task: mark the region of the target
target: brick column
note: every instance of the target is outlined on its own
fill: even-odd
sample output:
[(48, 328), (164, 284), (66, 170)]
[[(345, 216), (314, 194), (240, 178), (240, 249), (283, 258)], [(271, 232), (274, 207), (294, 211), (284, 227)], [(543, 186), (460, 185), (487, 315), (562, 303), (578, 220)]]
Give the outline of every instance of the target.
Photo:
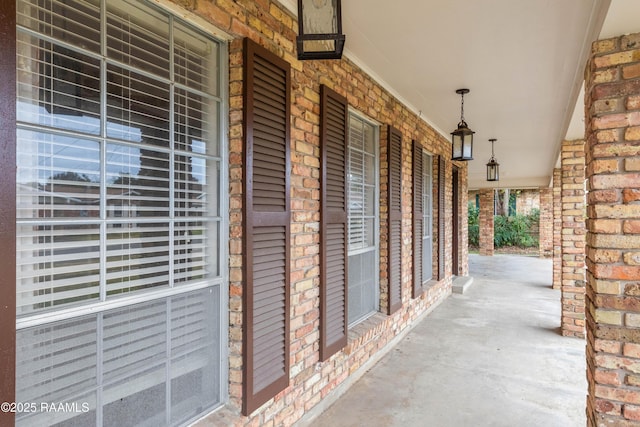
[(584, 337), (585, 259), (585, 236), (586, 232), (585, 223), (585, 160), (584, 141), (563, 141), (561, 151), (561, 182), (562, 228), (561, 237), (562, 259), (562, 277), (561, 281), (562, 301), (562, 316), (561, 323), (562, 335), (569, 336)]
[(562, 253), (561, 249), (562, 223), (561, 186), (561, 168), (555, 168), (553, 172), (553, 289), (561, 290), (562, 270)]
[(540, 188), (540, 207), (539, 230), (539, 256), (545, 258), (549, 258), (553, 256), (553, 206), (553, 188)]
[(587, 267), (587, 375), (589, 388), (587, 412), (589, 426), (611, 425), (622, 426), (640, 425), (640, 33), (594, 42), (586, 77), (587, 178), (589, 187), (588, 204)]
[(479, 191), (480, 195), (479, 228), (479, 255), (493, 256), (494, 252), (494, 189), (482, 189)]

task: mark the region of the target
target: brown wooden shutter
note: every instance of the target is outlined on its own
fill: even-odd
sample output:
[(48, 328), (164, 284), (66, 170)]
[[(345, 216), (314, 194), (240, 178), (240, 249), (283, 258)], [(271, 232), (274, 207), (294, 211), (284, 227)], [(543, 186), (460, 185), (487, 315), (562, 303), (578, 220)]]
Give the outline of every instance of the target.
[(347, 236), (348, 232), (347, 209), (347, 193), (346, 189), (347, 173), (348, 104), (346, 99), (324, 85), (321, 88), (321, 205), (321, 223), (320, 262), (321, 266), (320, 309), (320, 358), (324, 361), (347, 345), (348, 331), (347, 295), (348, 259)]
[(388, 145), (387, 149), (388, 157), (388, 171), (389, 175), (388, 188), (388, 205), (389, 225), (388, 248), (388, 314), (391, 314), (399, 309), (402, 305), (401, 267), (402, 259), (401, 255), (402, 241), (402, 202), (401, 198), (402, 184), (401, 185), (402, 174), (401, 170), (402, 164), (402, 134), (396, 129), (390, 126), (388, 134)]
[(244, 393), (243, 412), (246, 416), (289, 385), (289, 357), (290, 199), (290, 150), (289, 146), (290, 110), (290, 64), (250, 40), (244, 39), (244, 236), (243, 264), (245, 276), (244, 305), (243, 309), (244, 317)]
[(423, 154), (421, 145), (414, 140), (412, 143), (413, 147), (413, 162), (412, 166), (413, 184), (413, 210), (412, 214), (413, 218), (413, 276), (412, 298), (418, 298), (423, 292), (422, 284), (423, 282), (423, 268), (422, 264), (423, 260), (423, 233), (425, 224), (423, 224), (423, 191)]
[[(0, 188), (0, 269), (1, 273), (0, 278), (0, 367), (0, 402), (15, 402), (16, 324), (16, 124), (16, 1), (0, 1), (0, 58), (0, 128)], [(0, 426), (13, 426), (15, 422), (15, 413), (8, 411), (0, 411)]]
[(445, 277), (445, 198), (446, 172), (446, 164), (443, 156), (439, 155), (438, 158), (438, 280), (443, 280)]

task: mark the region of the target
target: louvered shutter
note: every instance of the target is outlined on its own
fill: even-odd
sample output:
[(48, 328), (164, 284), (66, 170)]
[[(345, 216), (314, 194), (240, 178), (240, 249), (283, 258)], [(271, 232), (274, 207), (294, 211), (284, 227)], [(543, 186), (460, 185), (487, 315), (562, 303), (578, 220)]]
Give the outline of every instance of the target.
[[(1, 143), (0, 170), (0, 231), (0, 270), (3, 274), (0, 278), (0, 300), (3, 304), (0, 308), (0, 343), (1, 341), (0, 362), (2, 369), (0, 376), (0, 401), (15, 402), (15, 392), (16, 332), (16, 203), (16, 59), (16, 2), (12, 1), (0, 2), (0, 35), (0, 53), (2, 57), (0, 64), (0, 123), (0, 138)], [(14, 413), (7, 411), (0, 411), (0, 425), (14, 425)]]
[(321, 88), (321, 192), (321, 278), (320, 315), (321, 319), (320, 332), (320, 359), (325, 360), (347, 345), (348, 326), (347, 307), (347, 282), (348, 250), (347, 241), (348, 227), (346, 182), (347, 178), (347, 150), (348, 106), (346, 99), (324, 85)]
[(402, 306), (401, 283), (401, 268), (402, 218), (401, 181), (402, 175), (401, 171), (402, 161), (402, 137), (401, 132), (390, 126), (388, 134), (388, 145), (387, 149), (388, 157), (388, 205), (389, 225), (388, 248), (388, 314), (392, 314)]
[(438, 280), (443, 280), (445, 276), (445, 182), (446, 178), (444, 158), (440, 155), (438, 158)]
[(245, 242), (243, 263), (245, 276), (244, 305), (244, 396), (243, 413), (249, 414), (286, 387), (289, 381), (289, 310), (290, 202), (289, 198), (290, 162), (289, 136), (290, 116), (290, 64), (246, 38), (244, 48), (244, 136), (244, 226)]
[(413, 185), (413, 210), (412, 214), (413, 218), (413, 287), (412, 298), (418, 298), (423, 292), (422, 286), (423, 280), (423, 233), (424, 229), (423, 206), (423, 158), (422, 147), (415, 140), (412, 142), (413, 148), (413, 161), (412, 165)]

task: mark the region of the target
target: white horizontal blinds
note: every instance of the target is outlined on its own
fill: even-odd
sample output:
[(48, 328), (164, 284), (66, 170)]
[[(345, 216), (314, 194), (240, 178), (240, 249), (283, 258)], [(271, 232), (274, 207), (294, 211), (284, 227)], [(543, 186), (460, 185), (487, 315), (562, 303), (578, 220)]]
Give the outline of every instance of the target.
[[(89, 412), (85, 414), (71, 411), (59, 413), (22, 413), (17, 416), (17, 426), (49, 425), (65, 421), (72, 425), (95, 425), (98, 411), (103, 422), (97, 425), (114, 425), (124, 423), (128, 425), (163, 425), (180, 423), (193, 417), (201, 407), (206, 407), (212, 399), (219, 400), (216, 384), (220, 381), (219, 349), (215, 344), (217, 340), (219, 294), (215, 288), (211, 288), (75, 319), (18, 331), (17, 398), (25, 402), (87, 403)], [(168, 392), (172, 411), (164, 408)], [(170, 412), (170, 424), (165, 420)], [(102, 407), (97, 411), (98, 399)]]
[(200, 281), (210, 277), (214, 277), (220, 275), (220, 268), (218, 259), (214, 255), (211, 246), (219, 241), (219, 223), (214, 221), (191, 221), (187, 222), (179, 222), (174, 225), (174, 286)]
[(118, 223), (108, 225), (107, 238), (106, 283), (107, 298), (114, 295), (160, 286), (169, 286), (169, 265), (170, 237), (167, 223)]
[(17, 273), (18, 278), (17, 297), (17, 311), (19, 316), (24, 316), (40, 311), (79, 305), (98, 301), (100, 296), (100, 236), (98, 224), (68, 224), (50, 225), (18, 224)]
[(106, 144), (106, 161), (104, 165), (106, 170), (107, 200), (107, 218), (116, 217), (125, 215), (116, 214), (115, 206), (119, 206), (123, 209), (128, 209), (136, 213), (135, 217), (154, 217), (159, 216), (166, 217), (170, 216), (170, 168), (169, 153), (148, 149), (142, 149), (137, 146), (127, 146), (115, 144)]
[[(109, 56), (106, 66), (106, 135), (100, 137), (102, 120), (94, 115), (100, 111), (100, 62), (91, 53), (74, 47), (64, 48), (73, 63), (65, 65), (64, 79), (77, 85), (55, 83), (55, 67), (39, 66), (31, 69), (35, 77), (21, 80), (17, 109), (22, 122), (43, 126), (41, 131), (20, 128), (19, 160), (18, 211), (20, 219), (102, 220), (106, 239), (104, 253), (96, 255), (102, 259), (105, 274), (96, 281), (93, 265), (84, 290), (81, 282), (67, 287), (68, 275), (64, 262), (71, 250), (65, 247), (53, 247), (47, 254), (45, 271), (41, 253), (27, 249), (37, 243), (37, 229), (28, 231), (18, 249), (20, 263), (26, 276), (19, 276), (20, 314), (95, 299), (95, 286), (102, 280), (102, 298), (159, 286), (172, 287), (170, 265), (176, 268), (175, 283), (193, 283), (219, 274), (216, 257), (220, 216), (220, 160), (216, 144), (208, 143), (219, 134), (219, 101), (214, 95), (219, 85), (208, 88), (207, 84), (215, 80), (209, 67), (217, 63), (218, 47), (212, 40), (196, 43), (197, 33), (183, 27), (174, 30), (180, 36), (173, 51), (182, 62), (176, 68), (184, 85), (200, 80), (195, 89), (185, 86), (173, 90), (170, 81), (135, 68), (142, 49), (153, 53), (163, 45), (169, 58), (168, 41), (148, 47), (154, 37), (167, 37), (169, 19), (151, 11), (149, 20), (138, 23), (144, 7), (139, 5), (125, 13), (110, 7), (107, 49)], [(60, 46), (31, 35), (21, 34), (23, 62), (38, 61)], [(74, 16), (73, 4), (45, 3), (50, 10), (48, 14), (37, 8), (36, 18), (58, 22), (57, 12)], [(43, 94), (54, 86), (64, 96), (78, 95), (81, 100), (73, 111), (68, 100), (53, 95), (43, 102)], [(197, 224), (186, 220), (174, 231), (171, 217), (202, 218)], [(48, 227), (62, 234), (54, 241), (60, 243), (67, 226)], [(67, 40), (66, 32), (50, 30), (52, 35)], [(131, 50), (120, 44), (127, 39)], [(22, 21), (34, 24), (23, 14)], [(169, 70), (157, 73), (168, 77)], [(175, 136), (171, 136), (173, 116)], [(88, 102), (99, 105), (84, 108)], [(127, 52), (115, 55), (118, 48)], [(118, 21), (120, 14), (127, 19)]]
[(68, 0), (64, 1), (50, 0), (21, 0), (17, 5), (17, 22), (18, 26), (40, 33), (44, 37), (50, 37), (62, 42), (76, 46), (97, 54), (101, 52), (100, 33), (100, 0)]
[(113, 1), (107, 1), (106, 32), (107, 41), (106, 45), (108, 57), (115, 61), (132, 67), (150, 72), (155, 75), (166, 79), (170, 78), (169, 17), (150, 7), (141, 2), (135, 2)]
[(168, 425), (183, 423), (221, 402), (220, 304), (222, 208), (221, 183), (225, 168), (221, 149), (220, 44), (145, 2), (57, 0), (19, 0), (18, 5), (18, 70), (17, 227), (18, 397), (23, 401), (50, 402), (90, 402), (89, 413), (23, 414), (18, 417), (18, 425), (42, 425), (58, 422), (79, 425)]
[(423, 182), (422, 188), (423, 218), (423, 246), (422, 273), (424, 282), (433, 278), (433, 241), (432, 237), (433, 219), (432, 211), (433, 207), (432, 195), (433, 191), (432, 167), (433, 163), (432, 157), (423, 151), (422, 155), (423, 159), (423, 174), (422, 178)]
[(349, 122), (347, 175), (348, 183), (348, 298), (348, 324), (352, 326), (370, 315), (378, 309), (377, 289), (378, 281), (377, 239), (376, 218), (378, 210), (377, 206), (378, 180), (377, 182), (378, 166), (377, 134), (375, 126), (354, 115), (349, 115)]
[[(97, 338), (98, 316), (91, 316), (18, 331), (17, 335), (16, 390), (16, 398), (23, 402), (69, 402), (88, 403), (88, 408), (94, 414), (86, 414), (91, 418), (83, 425), (95, 425), (96, 391), (98, 383), (98, 369), (96, 363), (98, 351)], [(16, 426), (52, 425), (67, 421), (75, 415), (82, 415), (69, 412), (16, 413)]]
[(170, 371), (171, 423), (176, 423), (192, 418), (213, 402), (221, 401), (219, 385), (222, 379), (219, 361), (221, 356), (219, 341), (220, 317), (219, 313), (220, 299), (219, 288), (210, 288), (199, 292), (180, 295), (173, 298), (171, 302), (170, 349)]
[(204, 39), (188, 28), (184, 27), (174, 27), (174, 80), (178, 85), (187, 87), (194, 91), (206, 93), (215, 96), (220, 96), (220, 87), (217, 72), (219, 68), (218, 60), (219, 56), (219, 45), (211, 40)]
[(374, 131), (371, 125), (356, 117), (352, 116), (349, 122), (349, 149), (348, 153), (349, 181), (349, 251), (372, 247), (375, 243), (375, 228), (374, 230), (376, 199), (376, 154), (374, 142)]
[(99, 217), (100, 199), (100, 146), (98, 142), (77, 137), (69, 137), (19, 129), (18, 136), (20, 143), (17, 153), (18, 159), (17, 177), (20, 184), (17, 188), (18, 197), (17, 211), (18, 217), (39, 219), (54, 218), (95, 218)]
[(197, 93), (189, 92), (180, 88), (176, 88), (175, 93), (175, 103), (174, 107), (175, 111), (175, 146), (176, 150), (184, 151), (195, 154), (205, 154), (215, 156), (220, 155), (215, 147), (207, 146), (204, 142), (218, 133), (220, 127), (218, 122), (219, 118), (217, 101), (211, 96)]
[[(35, 71), (39, 74), (37, 82), (27, 80), (25, 75), (21, 75), (18, 87), (18, 98), (22, 105), (18, 112), (18, 120), (44, 126), (81, 132), (91, 134), (99, 134), (100, 130), (99, 110), (100, 106), (99, 91), (99, 61), (93, 57), (22, 33), (18, 38), (19, 63), (25, 70)], [(36, 48), (40, 53), (37, 57), (31, 57), (30, 53)]]
[[(108, 93), (107, 108), (107, 121), (139, 130), (139, 134), (134, 134), (135, 138), (131, 142), (138, 142), (144, 145), (153, 145), (161, 147), (169, 147), (170, 95), (170, 88), (169, 84), (161, 82), (134, 71), (114, 65), (108, 65), (107, 70), (107, 89)], [(108, 127), (107, 136), (114, 138), (124, 138), (117, 128)]]

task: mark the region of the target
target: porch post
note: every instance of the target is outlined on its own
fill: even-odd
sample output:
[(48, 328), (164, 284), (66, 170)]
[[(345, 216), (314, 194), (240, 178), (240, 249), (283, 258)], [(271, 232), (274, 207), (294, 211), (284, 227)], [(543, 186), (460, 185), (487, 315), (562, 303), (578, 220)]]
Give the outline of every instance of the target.
[(542, 258), (551, 258), (553, 254), (553, 188), (540, 188), (540, 206), (539, 229), (539, 256)]
[(640, 163), (640, 39), (640, 33), (595, 42), (587, 69), (585, 86), (587, 155), (588, 208), (587, 235), (587, 365), (588, 390), (587, 413), (589, 426), (606, 425), (637, 425), (640, 420)]
[(561, 323), (562, 335), (569, 336), (584, 337), (584, 305), (585, 283), (585, 233), (585, 160), (584, 141), (579, 140), (575, 141), (563, 141), (561, 151), (561, 189), (562, 222), (561, 241), (561, 250), (562, 276), (561, 281), (562, 303), (562, 318)]
[(486, 256), (493, 256), (494, 252), (494, 189), (479, 189), (480, 199), (479, 224), (479, 254)]
[(557, 290), (561, 290), (562, 270), (562, 249), (561, 244), (562, 222), (561, 188), (561, 168), (555, 168), (553, 172), (553, 283), (552, 287)]

